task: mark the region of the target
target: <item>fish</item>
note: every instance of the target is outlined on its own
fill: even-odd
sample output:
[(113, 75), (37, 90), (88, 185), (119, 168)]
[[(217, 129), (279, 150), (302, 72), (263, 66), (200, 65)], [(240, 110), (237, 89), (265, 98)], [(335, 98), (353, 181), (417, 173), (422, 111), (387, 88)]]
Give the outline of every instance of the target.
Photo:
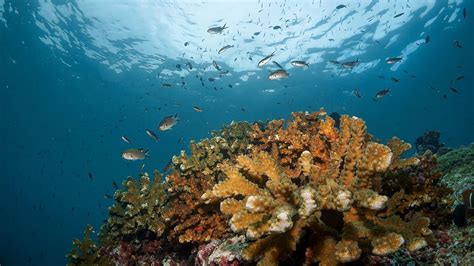
[(165, 173), (169, 171), (169, 170), (173, 164), (172, 165), (172, 160), (171, 158), (165, 166), (163, 170), (164, 173), (165, 171)]
[(118, 189), (118, 186), (116, 182), (114, 181), (112, 181), (112, 187), (113, 185), (114, 189)]
[(274, 61), (272, 61), (275, 65), (281, 69), (283, 69), (283, 68), (278, 62)]
[(168, 83), (164, 83), (163, 82), (162, 87), (172, 87), (172, 84)]
[(460, 76), (456, 78), (456, 82), (457, 81), (464, 79), (464, 76)]
[(348, 7), (345, 5), (341, 4), (337, 6), (336, 5), (336, 9), (340, 9)]
[(266, 56), (258, 62), (258, 66), (260, 67), (268, 63), (273, 56), (275, 55), (275, 51), (273, 52), (269, 55)]
[(398, 83), (400, 80), (396, 78), (393, 77), (390, 79), (396, 83)]
[(176, 67), (180, 72), (181, 70), (181, 64), (176, 64), (175, 68)]
[(291, 61), (291, 64), (296, 67), (301, 67), (305, 68), (309, 67), (308, 63), (306, 61), (302, 61), (294, 60), (296, 61)]
[(359, 64), (360, 61), (358, 59), (354, 61), (350, 61), (342, 63), (341, 65), (346, 68), (352, 68), (356, 66), (358, 64)]
[(458, 93), (460, 92), (456, 89), (452, 87), (450, 87), (450, 90), (454, 92), (454, 93)]
[(354, 96), (358, 97), (356, 98), (361, 98), (362, 97), (360, 91), (357, 89), (356, 88), (353, 92)]
[(393, 17), (396, 18), (397, 18), (403, 15), (404, 15), (404, 13), (401, 13), (397, 14)]
[(265, 89), (261, 91), (267, 93), (272, 93), (276, 91), (273, 89)]
[(455, 208), (452, 214), (452, 219), (454, 223), (457, 227), (463, 227), (467, 225), (466, 212), (466, 208), (464, 204), (458, 204)]
[(218, 34), (222, 33), (223, 30), (229, 28), (225, 26), (227, 25), (225, 24), (222, 26), (212, 27), (207, 29), (207, 32), (211, 34)]
[(220, 54), (229, 49), (235, 46), (233, 45), (225, 45), (225, 46), (218, 50), (218, 54)]
[(185, 47), (189, 45), (189, 42), (185, 42), (184, 45)]
[(463, 9), (463, 14), (464, 20), (467, 16), (467, 9), (465, 6)]
[(260, 33), (261, 32), (254, 32), (253, 35), (258, 36)]
[(375, 96), (374, 99), (374, 100), (382, 98), (387, 95), (390, 91), (390, 89), (383, 89), (379, 91), (378, 91)]
[(215, 78), (211, 77), (210, 77), (207, 79), (211, 82), (215, 81)]
[(121, 136), (121, 139), (125, 142), (129, 144), (131, 143), (130, 139), (129, 138), (125, 136)]
[(188, 61), (185, 65), (189, 68), (188, 69), (192, 70), (193, 68), (192, 64), (189, 62)]
[(428, 34), (425, 38), (425, 44), (429, 43), (430, 39), (430, 37)]
[(274, 31), (275, 30), (280, 29), (282, 28), (279, 26), (273, 26)]
[(193, 106), (193, 110), (197, 112), (202, 112), (202, 109), (198, 106)]
[(455, 40), (454, 42), (454, 46), (458, 48), (463, 48), (463, 47), (458, 40)]
[(104, 196), (105, 199), (111, 199), (114, 197), (112, 195), (106, 194)]
[(159, 137), (152, 131), (148, 129), (145, 131), (147, 135), (155, 141), (158, 141), (159, 139)]
[(400, 57), (394, 57), (386, 59), (386, 63), (391, 64), (397, 63), (398, 62), (402, 60), (404, 58)]
[(229, 73), (229, 70), (222, 70), (218, 73), (221, 75), (225, 75)]
[(289, 76), (288, 72), (282, 69), (280, 69), (270, 73), (268, 77), (269, 80), (279, 80), (283, 78), (287, 78)]
[(463, 201), (463, 202), (467, 209), (472, 210), (470, 211), (474, 210), (474, 189), (468, 189), (462, 193)]
[(159, 129), (160, 131), (164, 131), (172, 129), (172, 127), (176, 125), (179, 119), (177, 118), (177, 114), (173, 115), (164, 117), (160, 123), (159, 124)]
[(212, 63), (215, 69), (219, 71), (223, 70), (222, 69), (218, 64), (216, 61), (213, 61)]
[(469, 221), (474, 215), (474, 189), (468, 189), (462, 192), (462, 203), (456, 206), (452, 216), (453, 222), (459, 227), (461, 227), (466, 226)]
[(234, 87), (230, 84), (228, 84), (228, 87), (230, 88)]
[(123, 159), (132, 161), (141, 160), (142, 160), (149, 156), (148, 154), (149, 150), (141, 149), (131, 148), (124, 151), (123, 151), (121, 155)]
[(91, 172), (88, 172), (89, 179), (92, 180), (93, 180), (93, 176)]
[(336, 64), (337, 65), (341, 63), (335, 60), (330, 60), (329, 62), (333, 64)]

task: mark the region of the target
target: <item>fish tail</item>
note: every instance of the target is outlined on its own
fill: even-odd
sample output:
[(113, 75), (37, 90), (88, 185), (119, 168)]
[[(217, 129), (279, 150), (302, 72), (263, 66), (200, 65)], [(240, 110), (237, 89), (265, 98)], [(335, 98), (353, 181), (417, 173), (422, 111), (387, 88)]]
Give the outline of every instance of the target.
[(149, 158), (153, 158), (149, 155), (149, 149), (147, 149), (144, 151), (145, 157)]

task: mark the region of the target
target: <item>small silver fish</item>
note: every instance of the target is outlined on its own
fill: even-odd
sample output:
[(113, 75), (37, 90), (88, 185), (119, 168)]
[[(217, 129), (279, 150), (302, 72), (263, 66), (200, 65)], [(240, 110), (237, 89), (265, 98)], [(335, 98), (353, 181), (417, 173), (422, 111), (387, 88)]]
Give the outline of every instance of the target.
[(342, 63), (341, 65), (346, 68), (352, 68), (356, 66), (358, 64), (359, 64), (360, 61), (358, 59), (354, 61), (350, 61)]
[(193, 110), (197, 112), (202, 112), (202, 109), (198, 106), (193, 106)]
[(148, 129), (147, 128), (146, 133), (147, 135), (155, 141), (158, 141), (159, 139), (159, 137), (152, 131)]
[(291, 64), (296, 67), (300, 67), (305, 68), (309, 67), (308, 63), (306, 61), (302, 61), (294, 60), (296, 61), (291, 61)]
[(235, 46), (233, 45), (227, 45), (218, 50), (218, 54), (220, 54), (229, 49)]
[(208, 33), (213, 34), (218, 34), (222, 33), (223, 30), (228, 28), (228, 26), (227, 28), (225, 23), (223, 26), (212, 27), (207, 30)]
[(170, 130), (172, 127), (176, 125), (178, 121), (177, 114), (173, 115), (175, 116), (167, 116), (163, 118), (159, 125), (159, 130), (162, 131)]
[(268, 63), (270, 60), (275, 54), (275, 52), (272, 52), (270, 55), (266, 56), (258, 62), (258, 66), (260, 67)]
[(272, 61), (275, 65), (281, 69), (283, 69), (283, 68), (278, 62), (274, 61)]
[(128, 160), (134, 161), (138, 160), (142, 160), (149, 156), (148, 154), (149, 150), (141, 149), (131, 148), (124, 151), (123, 151), (121, 155), (123, 159)]
[(383, 89), (379, 91), (378, 91), (375, 96), (374, 99), (374, 100), (382, 98), (387, 95), (390, 91), (390, 89)]
[(400, 57), (391, 57), (393, 58), (389, 58), (385, 61), (387, 62), (385, 63), (392, 64), (396, 63), (402, 60), (404, 58)]
[(268, 77), (269, 80), (279, 80), (283, 78), (287, 78), (289, 76), (288, 72), (282, 69), (280, 69), (270, 73)]
[(129, 144), (131, 143), (130, 139), (129, 138), (125, 136), (121, 136), (121, 139), (125, 142)]

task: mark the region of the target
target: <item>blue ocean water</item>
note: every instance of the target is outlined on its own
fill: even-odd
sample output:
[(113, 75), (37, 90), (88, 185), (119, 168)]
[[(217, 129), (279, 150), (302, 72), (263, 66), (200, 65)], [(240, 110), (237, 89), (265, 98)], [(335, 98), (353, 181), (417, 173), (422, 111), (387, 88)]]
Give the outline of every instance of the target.
[[(461, 0), (345, 1), (320, 0), (308, 1), (119, 1), (0, 0), (0, 66), (1, 146), (0, 265), (64, 265), (73, 238), (81, 236), (87, 223), (99, 228), (112, 201), (105, 196), (113, 194), (112, 182), (120, 183), (129, 175), (136, 176), (143, 165), (143, 170), (163, 169), (171, 157), (187, 147), (190, 140), (198, 140), (232, 121), (288, 118), (293, 111), (317, 111), (322, 106), (329, 112), (345, 113), (364, 118), (371, 133), (384, 141), (394, 135), (412, 143), (427, 130), (439, 130), (446, 146), (457, 147), (474, 141), (473, 48), (474, 2)], [(136, 163), (121, 159), (121, 151), (131, 147), (150, 149), (150, 158)], [(157, 127), (162, 118), (175, 114), (181, 119), (171, 131), (159, 132)], [(278, 62), (290, 75), (285, 79), (268, 81), (267, 75), (278, 68), (272, 61)], [(276, 55), (263, 67), (257, 67), (258, 61), (274, 51)], [(227, 28), (217, 34), (209, 34), (207, 29), (225, 24)], [(292, 60), (305, 60), (309, 66), (300, 69), (291, 65)], [(155, 131), (160, 139), (156, 143), (145, 134), (146, 128)], [(352, 69), (329, 61), (347, 62), (359, 61)], [(389, 89), (389, 94), (375, 101), (374, 95), (382, 89)], [(386, 58), (401, 57), (400, 63), (386, 64)], [(213, 65), (214, 60), (228, 74), (219, 73)], [(133, 142), (129, 145), (120, 139), (125, 135)], [(234, 46), (221, 53), (217, 51), (226, 45)], [(200, 107), (202, 112), (193, 111), (194, 106)], [(361, 99), (353, 94), (360, 91)]]

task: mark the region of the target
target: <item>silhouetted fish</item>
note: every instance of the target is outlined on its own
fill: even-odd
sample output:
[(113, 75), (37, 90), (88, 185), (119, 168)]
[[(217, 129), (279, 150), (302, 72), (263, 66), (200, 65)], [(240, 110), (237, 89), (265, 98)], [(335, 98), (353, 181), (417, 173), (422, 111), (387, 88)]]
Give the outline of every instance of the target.
[(359, 90), (357, 89), (356, 88), (353, 92), (353, 93), (357, 98), (361, 98), (361, 95)]
[(337, 6), (336, 5), (336, 9), (340, 9), (348, 7), (345, 5), (341, 4)]
[(222, 33), (223, 30), (229, 28), (225, 26), (227, 25), (225, 24), (222, 26), (220, 26), (208, 28), (207, 32), (211, 34), (218, 34)]
[(378, 91), (374, 97), (374, 100), (382, 98), (387, 95), (388, 95), (388, 94), (390, 91), (390, 89), (383, 89), (379, 91)]
[(220, 54), (229, 49), (235, 46), (233, 45), (225, 45), (225, 46), (218, 50), (218, 54)]
[(396, 18), (397, 18), (403, 15), (404, 15), (404, 13), (401, 13), (397, 14), (393, 17)]

